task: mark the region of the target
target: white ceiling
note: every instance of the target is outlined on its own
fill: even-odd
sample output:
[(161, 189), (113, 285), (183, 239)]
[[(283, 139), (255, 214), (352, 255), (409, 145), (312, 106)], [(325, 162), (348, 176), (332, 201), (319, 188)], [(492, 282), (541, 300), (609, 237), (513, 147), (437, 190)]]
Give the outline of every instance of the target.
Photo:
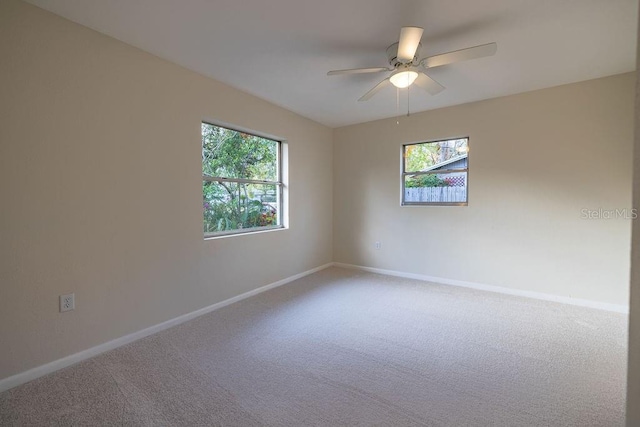
[[(304, 0), (27, 0), (34, 4), (76, 22), (332, 127), (396, 116), (396, 88), (386, 88), (368, 102), (357, 102), (358, 98), (384, 78), (383, 74), (326, 77), (326, 72), (333, 69), (387, 66), (385, 48), (398, 40), (401, 26), (420, 26), (424, 28), (422, 57), (494, 41), (499, 45), (497, 55), (433, 69), (429, 74), (448, 89), (433, 97), (415, 88), (410, 92), (410, 110), (416, 112), (631, 71), (635, 69), (637, 0)], [(406, 113), (406, 98), (402, 92), (400, 111)]]

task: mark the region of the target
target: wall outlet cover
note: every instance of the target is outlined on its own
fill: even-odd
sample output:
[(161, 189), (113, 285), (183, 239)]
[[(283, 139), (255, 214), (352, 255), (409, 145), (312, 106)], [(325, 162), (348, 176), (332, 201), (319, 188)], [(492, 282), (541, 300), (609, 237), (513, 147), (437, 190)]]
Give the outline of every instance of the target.
[(60, 297), (60, 312), (64, 312), (74, 310), (75, 308), (75, 296), (72, 292), (72, 294), (62, 295)]

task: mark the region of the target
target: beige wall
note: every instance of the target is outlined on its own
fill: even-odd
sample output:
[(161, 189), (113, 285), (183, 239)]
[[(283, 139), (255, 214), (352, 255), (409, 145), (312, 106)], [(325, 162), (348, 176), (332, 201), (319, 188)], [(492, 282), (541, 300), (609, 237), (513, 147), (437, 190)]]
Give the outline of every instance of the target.
[[(632, 230), (631, 270), (630, 291), (629, 345), (627, 404), (627, 427), (637, 427), (640, 423), (640, 224), (634, 220)], [(640, 204), (640, 82), (637, 82), (635, 88), (636, 99), (635, 112), (635, 140), (633, 160), (633, 205), (637, 208)], [(637, 60), (640, 65), (640, 27), (639, 25), (638, 42), (638, 51)]]
[[(399, 126), (394, 118), (341, 128), (334, 131), (334, 261), (450, 279), (624, 305), (628, 303), (630, 220), (581, 220), (582, 209), (619, 209), (631, 207), (634, 73), (611, 77), (401, 117)], [(402, 143), (470, 136), (469, 207), (400, 207), (400, 153)], [(383, 243), (380, 250), (373, 249), (375, 240)]]
[[(7, 0), (0, 1), (0, 343), (0, 379), (332, 261), (332, 131), (328, 128), (22, 2)], [(290, 175), (290, 230), (204, 241), (202, 228), (200, 120), (218, 120), (288, 139)], [(77, 310), (63, 314), (58, 313), (58, 295), (75, 291)]]

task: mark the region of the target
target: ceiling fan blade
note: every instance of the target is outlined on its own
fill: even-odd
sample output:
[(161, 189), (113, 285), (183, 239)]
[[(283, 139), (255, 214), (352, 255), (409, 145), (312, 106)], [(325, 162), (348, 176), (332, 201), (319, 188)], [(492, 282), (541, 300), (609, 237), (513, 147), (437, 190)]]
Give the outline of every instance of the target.
[(388, 68), (359, 68), (355, 69), (351, 69), (337, 70), (330, 71), (326, 74), (329, 76), (333, 75), (348, 74), (374, 73), (386, 71), (392, 71)]
[(454, 51), (429, 57), (422, 60), (421, 62), (425, 67), (430, 68), (446, 65), (467, 60), (490, 56), (494, 55), (497, 50), (497, 45), (494, 41), (493, 43), (486, 44), (464, 49)]
[(404, 63), (408, 63), (412, 61), (418, 48), (424, 29), (419, 27), (403, 27), (401, 30), (398, 47), (397, 58), (398, 61)]
[(428, 92), (432, 95), (435, 95), (444, 90), (444, 86), (443, 86), (423, 72), (419, 72), (418, 76), (414, 82), (414, 84)]
[(377, 93), (382, 89), (390, 84), (389, 78), (385, 79), (379, 83), (373, 88), (359, 99), (357, 100), (360, 101), (366, 101), (370, 99)]

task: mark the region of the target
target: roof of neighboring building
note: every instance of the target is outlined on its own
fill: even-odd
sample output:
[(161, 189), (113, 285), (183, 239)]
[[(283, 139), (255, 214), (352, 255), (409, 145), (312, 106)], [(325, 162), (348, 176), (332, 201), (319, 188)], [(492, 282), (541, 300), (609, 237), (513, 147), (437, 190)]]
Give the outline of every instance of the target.
[(439, 163), (436, 164), (430, 167), (423, 170), (423, 172), (426, 172), (441, 168), (442, 167), (456, 162), (460, 160), (466, 159), (468, 157), (468, 153), (464, 153), (464, 154), (454, 157), (451, 158), (443, 162)]

